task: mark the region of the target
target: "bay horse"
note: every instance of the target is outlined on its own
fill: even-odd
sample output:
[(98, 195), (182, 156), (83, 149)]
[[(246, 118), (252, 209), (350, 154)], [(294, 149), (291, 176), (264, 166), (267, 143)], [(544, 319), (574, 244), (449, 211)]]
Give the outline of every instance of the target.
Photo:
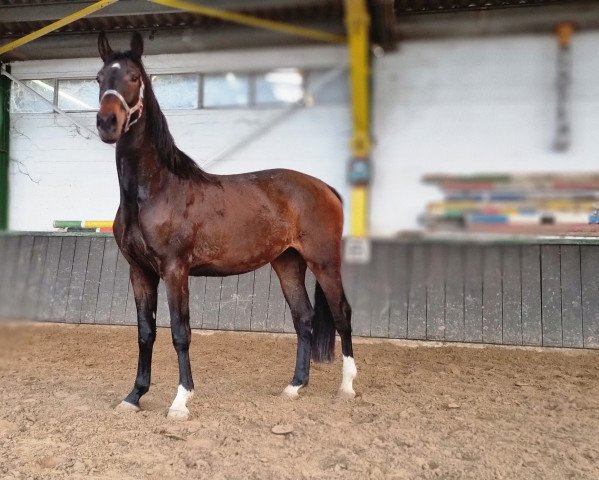
[[(189, 414), (187, 403), (194, 391), (189, 355), (190, 337), (188, 276), (225, 276), (246, 273), (270, 263), (277, 275), (291, 312), (298, 339), (295, 372), (283, 395), (294, 399), (309, 380), (310, 359), (321, 362), (334, 360), (335, 329), (341, 337), (343, 360), (342, 380), (339, 395), (353, 399), (355, 394), (352, 384), (357, 372), (353, 356), (351, 329), (351, 309), (344, 292), (341, 275), (341, 244), (343, 213), (341, 198), (334, 189), (318, 179), (292, 170), (276, 169), (233, 175), (215, 175), (204, 171), (189, 157), (176, 147), (142, 62), (143, 39), (137, 31), (132, 37), (129, 51), (113, 51), (103, 32), (98, 37), (99, 54), (104, 63), (98, 74), (100, 107), (97, 116), (97, 129), (103, 142), (116, 144), (116, 162), (120, 191), (120, 203), (114, 223), (114, 237), (130, 268), (130, 278), (137, 309), (139, 355), (137, 373), (133, 389), (117, 408), (138, 411), (141, 396), (148, 392), (150, 385), (152, 352), (156, 334), (157, 288), (161, 277), (166, 288), (171, 324), (172, 341), (178, 357), (179, 384), (176, 396), (168, 412), (170, 418), (186, 419)], [(305, 274), (308, 267), (317, 279), (314, 309), (305, 288)]]

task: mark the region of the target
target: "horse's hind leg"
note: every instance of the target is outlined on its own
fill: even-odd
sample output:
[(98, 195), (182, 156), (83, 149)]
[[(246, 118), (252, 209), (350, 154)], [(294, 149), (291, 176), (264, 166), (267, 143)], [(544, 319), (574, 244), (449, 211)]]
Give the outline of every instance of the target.
[(329, 262), (323, 264), (309, 261), (308, 265), (314, 274), (326, 298), (333, 319), (334, 325), (341, 339), (342, 352), (343, 356), (343, 367), (342, 380), (339, 392), (339, 395), (344, 398), (351, 398), (355, 397), (355, 393), (353, 389), (353, 381), (357, 374), (353, 353), (351, 318), (351, 308), (346, 298), (343, 288), (340, 267), (340, 262)]
[(179, 384), (176, 396), (168, 412), (168, 417), (172, 419), (188, 419), (189, 411), (186, 405), (188, 400), (193, 396), (194, 390), (189, 354), (189, 348), (191, 340), (191, 331), (189, 321), (189, 270), (183, 265), (176, 264), (168, 267), (163, 277), (166, 288), (171, 322), (172, 341), (178, 357), (179, 373)]
[(306, 262), (296, 250), (288, 249), (271, 263), (279, 278), (284, 295), (290, 309), (298, 339), (295, 370), (291, 383), (283, 390), (283, 395), (292, 398), (297, 398), (299, 389), (308, 384), (311, 352), (312, 323), (314, 315), (314, 311), (305, 288), (305, 282)]
[(138, 338), (139, 354), (137, 374), (133, 389), (123, 402), (116, 408), (120, 410), (139, 410), (139, 399), (149, 390), (151, 377), (151, 367), (153, 347), (156, 335), (156, 317), (158, 276), (153, 273), (144, 271), (131, 265), (130, 277), (134, 292), (134, 296), (136, 304), (138, 324)]

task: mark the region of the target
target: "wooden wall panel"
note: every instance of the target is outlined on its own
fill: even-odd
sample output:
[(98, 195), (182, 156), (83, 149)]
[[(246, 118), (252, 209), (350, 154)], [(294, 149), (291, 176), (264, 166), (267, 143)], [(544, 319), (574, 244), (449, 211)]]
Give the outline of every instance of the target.
[[(483, 342), (497, 344), (561, 346), (577, 348), (599, 348), (599, 246), (568, 244), (472, 244), (376, 241), (372, 242), (372, 255), (369, 264), (343, 264), (344, 289), (353, 311), (354, 335), (446, 341)], [(124, 325), (136, 325), (136, 310), (129, 278), (129, 266), (112, 237), (24, 235), (0, 236), (0, 317)], [(254, 272), (226, 277), (190, 277), (190, 321), (192, 328), (247, 331), (294, 332), (292, 319), (275, 272), (267, 265)], [(161, 280), (158, 293), (157, 325), (170, 326), (166, 291)], [(308, 295), (314, 301), (315, 277), (308, 270), (306, 280)]]

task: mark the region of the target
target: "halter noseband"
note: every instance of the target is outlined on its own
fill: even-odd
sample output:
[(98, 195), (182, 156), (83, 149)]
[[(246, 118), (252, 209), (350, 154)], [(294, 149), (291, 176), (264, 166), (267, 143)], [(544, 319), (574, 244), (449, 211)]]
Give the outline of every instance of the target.
[[(107, 95), (114, 95), (119, 99), (127, 114), (127, 118), (124, 127), (124, 133), (126, 133), (132, 125), (134, 125), (140, 118), (143, 112), (144, 84), (142, 80), (139, 91), (138, 102), (132, 107), (130, 107), (124, 98), (117, 90), (111, 89), (105, 91), (100, 100), (100, 104)], [(131, 117), (135, 112), (139, 112), (138, 117), (131, 122)]]

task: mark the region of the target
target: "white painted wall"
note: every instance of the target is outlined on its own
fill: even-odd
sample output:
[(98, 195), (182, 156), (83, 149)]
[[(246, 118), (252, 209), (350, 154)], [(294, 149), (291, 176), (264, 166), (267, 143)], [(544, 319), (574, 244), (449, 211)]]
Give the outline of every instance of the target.
[[(376, 60), (373, 67), (373, 93), (374, 175), (371, 203), (371, 228), (373, 235), (393, 235), (399, 230), (417, 227), (417, 218), (427, 202), (442, 197), (436, 188), (419, 184), (423, 174), (432, 172), (469, 173), (473, 172), (599, 170), (599, 33), (576, 34), (573, 44), (572, 148), (564, 154), (551, 151), (555, 120), (555, 83), (556, 45), (553, 36), (519, 36), (403, 42), (399, 51)], [(49, 230), (52, 219), (112, 218), (119, 200), (112, 147), (78, 136), (67, 122), (53, 114), (12, 116), (11, 157), (19, 162), (11, 170), (10, 228), (22, 230)], [(299, 111), (252, 144), (207, 169), (212, 172), (227, 173), (277, 167), (294, 168), (319, 177), (333, 185), (347, 198), (345, 175), (351, 129), (349, 105), (321, 106)], [(257, 70), (286, 66), (333, 67), (345, 63), (346, 50), (332, 47), (315, 47), (204, 54), (164, 55), (145, 59), (149, 72), (160, 73), (192, 71)], [(166, 112), (171, 128), (179, 146), (201, 164), (277, 112), (245, 109), (241, 110)], [(99, 59), (81, 59), (72, 61), (15, 63), (12, 72), (20, 78), (75, 77), (94, 75), (99, 66)], [(94, 114), (78, 114), (79, 120), (93, 128)]]
[[(102, 143), (98, 138), (84, 139), (66, 119), (54, 114), (12, 114), (10, 143), (10, 228), (16, 230), (51, 230), (53, 219), (113, 219), (118, 205), (119, 198), (113, 147)], [(211, 164), (206, 170), (216, 173), (234, 173), (270, 168), (292, 168), (321, 178), (336, 188), (346, 197), (345, 167), (349, 153), (348, 148), (351, 131), (349, 105), (317, 105), (299, 109), (253, 142), (219, 162)], [(166, 55), (144, 58), (149, 73), (173, 73), (193, 71), (209, 72), (255, 70), (285, 67), (318, 68), (336, 68), (346, 64), (346, 50), (336, 47), (311, 47), (200, 54)], [(279, 114), (280, 110), (256, 109), (240, 109), (173, 111), (165, 111), (172, 133), (180, 148), (201, 164)], [(101, 64), (99, 59), (75, 59), (71, 60), (23, 62), (13, 64), (12, 72), (15, 77), (25, 79), (94, 77)], [(79, 113), (72, 116), (91, 129), (95, 129), (95, 113)]]
[(572, 148), (564, 154), (551, 151), (555, 122), (556, 41), (553, 36), (519, 36), (421, 41), (408, 42), (401, 45), (400, 50), (375, 61), (373, 70), (374, 110), (373, 118), (375, 139), (371, 221), (372, 233), (376, 235), (393, 235), (399, 230), (417, 228), (417, 215), (423, 213), (426, 202), (443, 197), (437, 189), (420, 183), (423, 174), (433, 172), (462, 173), (486, 172), (599, 170), (599, 33), (575, 34), (573, 46), (572, 125)]

